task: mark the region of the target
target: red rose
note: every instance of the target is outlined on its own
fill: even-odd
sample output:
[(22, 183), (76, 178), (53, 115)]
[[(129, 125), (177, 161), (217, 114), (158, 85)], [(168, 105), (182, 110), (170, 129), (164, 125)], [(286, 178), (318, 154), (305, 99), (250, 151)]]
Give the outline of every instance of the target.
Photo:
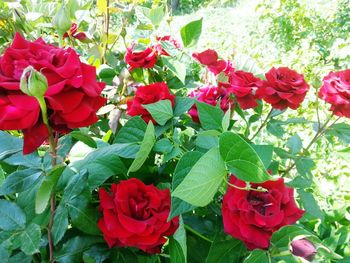
[(40, 38), (33, 42), (25, 40), (21, 35), (17, 33), (12, 44), (0, 58), (0, 130), (22, 130), (24, 135), (24, 146), (23, 151), (25, 155), (37, 149), (48, 137), (48, 132), (41, 119), (40, 108), (36, 99), (25, 94), (20, 91), (20, 80), (23, 70), (29, 65), (40, 71), (47, 78), (48, 84), (48, 89), (45, 94), (45, 98), (47, 105), (49, 122), (51, 127), (57, 132), (68, 132), (72, 129), (91, 125), (97, 121), (96, 111), (107, 101), (99, 95), (106, 84), (100, 82), (96, 82), (96, 72), (95, 68), (80, 61), (79, 56), (72, 48), (64, 49), (55, 46), (47, 44)]
[(105, 189), (100, 188), (99, 192), (100, 202), (100, 209), (103, 215), (98, 222), (98, 226), (102, 232), (109, 247), (117, 246), (122, 247), (136, 247), (150, 254), (160, 253), (163, 245), (166, 241), (165, 236), (170, 236), (174, 234), (179, 225), (179, 221), (178, 217), (174, 218), (168, 222), (167, 220), (170, 210), (170, 194), (169, 189), (161, 190), (152, 185), (146, 185), (141, 181), (135, 178), (123, 181), (117, 184), (112, 184), (110, 195)]
[(274, 108), (281, 110), (283, 110), (287, 108), (296, 109), (298, 108), (304, 99), (308, 90), (309, 90), (309, 86), (304, 79), (303, 75), (297, 73), (297, 72), (286, 67), (281, 67), (279, 68), (273, 68), (268, 71), (265, 75), (267, 80), (264, 84), (264, 87), (258, 90), (257, 95), (262, 98)]
[[(225, 112), (231, 107), (232, 109), (233, 104), (232, 100), (229, 97), (228, 90), (223, 87), (217, 87), (209, 85), (207, 85), (193, 91), (190, 93), (190, 97), (196, 98), (197, 100), (208, 104), (214, 106), (216, 106), (219, 100), (220, 100), (220, 108)], [(193, 105), (189, 112), (188, 112), (194, 122), (198, 122), (199, 123), (198, 111), (196, 105)]]
[(258, 106), (256, 93), (258, 89), (260, 89), (263, 85), (263, 81), (252, 74), (253, 73), (242, 71), (235, 71), (230, 74), (229, 79), (230, 86), (229, 91), (233, 93), (236, 97), (237, 101), (242, 109), (254, 108)]
[[(179, 49), (182, 48), (181, 44), (175, 39), (170, 35), (168, 35), (161, 37), (157, 36), (156, 39), (156, 40), (160, 42), (162, 41), (166, 41), (172, 44), (175, 48)], [(169, 56), (169, 55), (162, 47), (160, 43), (158, 43), (154, 45), (154, 49), (156, 49), (158, 54), (160, 55)]]
[[(223, 199), (222, 208), (223, 223), (225, 232), (235, 238), (242, 240), (250, 250), (258, 248), (267, 250), (272, 234), (283, 226), (293, 224), (302, 217), (304, 211), (297, 207), (294, 197), (294, 189), (285, 186), (283, 178), (274, 181), (268, 181), (258, 184), (252, 183), (251, 186), (255, 188), (260, 186), (268, 190), (267, 192), (249, 191), (242, 190), (229, 186)], [(246, 183), (231, 175), (230, 183), (239, 187), (245, 187)]]
[(152, 68), (155, 64), (157, 61), (157, 57), (156, 50), (153, 49), (148, 47), (144, 50), (139, 52), (133, 52), (135, 44), (128, 48), (124, 59), (126, 63), (130, 66), (129, 70), (131, 71), (135, 69), (136, 68)]
[(315, 257), (315, 256), (317, 253), (317, 251), (314, 245), (308, 240), (304, 238), (300, 239), (296, 239), (291, 242), (291, 251), (293, 255), (304, 258), (306, 260), (311, 262)]
[(152, 117), (148, 111), (141, 105), (146, 104), (151, 104), (157, 102), (161, 100), (170, 100), (174, 108), (175, 101), (175, 95), (171, 94), (167, 85), (163, 82), (154, 83), (149, 85), (143, 86), (139, 86), (136, 91), (134, 98), (133, 98), (127, 102), (127, 114), (131, 116), (136, 116), (140, 115), (147, 124), (150, 120), (156, 124), (156, 121)]
[(319, 91), (319, 97), (332, 105), (330, 109), (335, 115), (340, 116), (344, 116), (350, 119), (350, 69), (336, 72), (330, 72), (323, 80), (323, 85)]
[(208, 49), (204, 51), (199, 53), (197, 52), (193, 53), (192, 56), (194, 58), (200, 63), (203, 65), (207, 66), (208, 70), (217, 75), (221, 72), (225, 72), (226, 74), (230, 71), (232, 70), (232, 65), (230, 61), (220, 60), (218, 60), (218, 55), (216, 51), (214, 50)]
[(76, 23), (72, 23), (72, 25), (68, 32), (66, 32), (64, 33), (63, 38), (68, 38), (70, 36), (79, 40), (83, 42), (87, 40), (89, 40), (84, 32), (77, 32), (78, 27)]

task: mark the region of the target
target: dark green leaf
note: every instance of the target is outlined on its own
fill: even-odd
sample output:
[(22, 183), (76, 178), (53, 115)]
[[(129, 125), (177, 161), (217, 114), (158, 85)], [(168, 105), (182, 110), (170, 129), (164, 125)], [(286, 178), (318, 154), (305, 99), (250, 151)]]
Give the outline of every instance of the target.
[(289, 248), (290, 241), (291, 242), (294, 238), (295, 237), (301, 235), (311, 235), (309, 234), (311, 233), (304, 229), (299, 226), (295, 226), (291, 225), (289, 226), (285, 226), (280, 229), (272, 235), (271, 242), (272, 244), (278, 248), (283, 248), (281, 249)]
[(206, 206), (213, 198), (224, 178), (227, 174), (226, 170), (225, 165), (220, 155), (218, 148), (213, 148), (203, 155), (196, 163), (180, 184), (176, 187), (171, 196), (177, 197), (193, 205), (198, 206)]
[(222, 120), (224, 115), (223, 111), (219, 108), (202, 102), (197, 101), (196, 104), (198, 111), (199, 119), (201, 124), (204, 129), (209, 130), (221, 130), (222, 128)]
[(52, 229), (52, 236), (55, 246), (61, 240), (68, 228), (68, 212), (67, 208), (60, 204), (57, 208), (55, 213), (53, 226)]
[(173, 117), (173, 113), (172, 104), (170, 100), (161, 100), (152, 104), (142, 105), (151, 115), (156, 121), (159, 125), (164, 125), (167, 121)]
[(245, 263), (269, 263), (272, 261), (269, 258), (268, 254), (267, 253), (269, 252), (257, 249), (253, 251), (252, 251), (250, 255), (242, 262)]
[(172, 151), (173, 147), (174, 147), (172, 143), (169, 139), (165, 138), (162, 139), (156, 142), (153, 148), (154, 151), (157, 152), (164, 153), (168, 153)]
[(64, 194), (63, 194), (61, 202), (66, 203), (70, 201), (76, 197), (84, 190), (87, 185), (87, 183), (88, 175), (87, 170), (83, 169), (78, 173), (73, 175), (68, 184), (64, 190)]
[(268, 180), (272, 177), (267, 173), (263, 163), (254, 149), (243, 138), (236, 134), (232, 132), (226, 132), (221, 135), (219, 140), (220, 150), (221, 155), (231, 173), (232, 173), (238, 178), (247, 182), (263, 182)]
[(40, 168), (41, 164), (41, 159), (37, 152), (31, 153), (32, 154), (23, 155), (23, 153), (21, 151), (10, 156), (3, 161), (11, 165), (18, 166), (22, 166), (36, 168)]
[(298, 189), (298, 194), (300, 195), (301, 201), (306, 212), (313, 216), (322, 220), (324, 220), (324, 214), (321, 210), (317, 202), (311, 192), (305, 192), (304, 190), (300, 189)]
[(272, 120), (269, 121), (267, 125), (267, 131), (273, 135), (279, 138), (284, 137), (282, 136), (286, 133), (285, 132), (281, 125), (282, 125), (280, 121), (277, 121), (272, 119)]
[(273, 154), (274, 147), (271, 145), (251, 145), (258, 155), (263, 163), (266, 169), (268, 168), (271, 163)]
[(141, 144), (140, 149), (135, 158), (128, 171), (128, 173), (138, 171), (136, 170), (140, 169), (143, 164), (146, 160), (148, 156), (151, 151), (156, 140), (155, 139), (155, 132), (154, 127), (152, 122), (150, 121), (148, 124), (145, 134), (144, 138)]
[(25, 228), (26, 221), (26, 217), (24, 213), (20, 207), (16, 204), (12, 202), (5, 200), (0, 200), (0, 228), (6, 231), (16, 230), (20, 230)]
[(180, 32), (182, 40), (184, 47), (188, 47), (193, 46), (197, 43), (201, 34), (202, 28), (202, 17), (201, 19), (193, 21), (181, 28)]
[(14, 193), (19, 193), (24, 191), (32, 187), (42, 175), (42, 171), (36, 169), (30, 168), (23, 170), (19, 170), (13, 173), (8, 176), (0, 187), (0, 195), (6, 195)]
[(29, 255), (39, 252), (39, 247), (41, 236), (41, 230), (39, 225), (32, 223), (26, 227), (26, 228), (20, 235), (21, 250), (26, 254)]
[(0, 148), (0, 160), (1, 160), (7, 157), (12, 154), (22, 151), (23, 144), (23, 140), (17, 137), (13, 136), (6, 132), (2, 131), (0, 131), (0, 143), (1, 141)]
[(206, 261), (206, 263), (225, 263), (240, 262), (240, 259), (245, 251), (245, 246), (240, 240), (234, 239), (231, 237), (227, 235), (217, 235), (214, 240), (210, 248)]
[(196, 101), (192, 98), (184, 97), (176, 97), (175, 99), (174, 116), (179, 116), (186, 112), (187, 111), (192, 107), (195, 102)]
[(92, 148), (97, 148), (97, 144), (96, 143), (89, 135), (84, 133), (80, 131), (74, 131), (70, 133), (70, 137), (71, 136), (75, 139), (84, 143), (88, 146)]
[(131, 118), (120, 130), (116, 136), (115, 143), (128, 143), (126, 144), (135, 143), (140, 143), (143, 139), (147, 126), (147, 125), (140, 116), (138, 116)]
[(299, 153), (302, 148), (302, 142), (300, 138), (297, 134), (296, 134), (289, 138), (286, 144), (286, 145), (290, 150), (291, 154), (294, 155), (298, 153)]

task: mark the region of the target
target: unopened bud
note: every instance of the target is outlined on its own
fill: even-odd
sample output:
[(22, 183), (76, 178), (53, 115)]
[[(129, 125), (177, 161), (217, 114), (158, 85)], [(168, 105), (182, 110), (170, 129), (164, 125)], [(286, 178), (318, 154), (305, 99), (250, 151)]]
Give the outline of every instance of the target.
[(20, 84), (20, 90), (24, 93), (30, 96), (33, 96), (37, 98), (42, 98), (47, 90), (48, 88), (48, 83), (46, 78), (43, 74), (36, 70), (31, 66), (28, 66), (23, 72), (21, 77)]
[(305, 259), (305, 260), (312, 261), (314, 258), (317, 252), (317, 251), (314, 245), (309, 240), (302, 238), (304, 239), (297, 239), (292, 241), (291, 246), (291, 251), (293, 255), (301, 257)]
[(52, 22), (54, 26), (60, 35), (63, 36), (65, 32), (69, 30), (71, 28), (72, 24), (68, 10), (63, 6), (59, 9), (59, 10), (54, 17)]

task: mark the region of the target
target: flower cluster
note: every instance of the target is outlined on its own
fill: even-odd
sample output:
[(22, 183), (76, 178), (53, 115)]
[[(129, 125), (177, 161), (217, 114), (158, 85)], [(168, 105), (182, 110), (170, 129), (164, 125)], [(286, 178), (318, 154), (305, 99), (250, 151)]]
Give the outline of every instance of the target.
[(105, 104), (106, 100), (100, 96), (105, 84), (101, 82), (96, 82), (96, 68), (81, 62), (77, 53), (71, 48), (64, 49), (51, 45), (47, 44), (40, 38), (33, 42), (25, 40), (21, 35), (17, 33), (12, 44), (4, 53), (0, 58), (0, 130), (22, 130), (24, 137), (24, 144), (23, 153), (30, 153), (37, 149), (49, 136), (47, 128), (44, 124), (40, 114), (40, 107), (38, 102), (35, 98), (25, 94), (20, 91), (20, 79), (23, 71), (26, 67), (31, 66), (42, 73), (47, 78), (48, 88), (44, 96), (47, 104), (49, 122), (54, 131), (60, 133), (66, 133), (76, 128), (88, 126), (94, 123), (98, 120), (96, 113), (99, 108)]

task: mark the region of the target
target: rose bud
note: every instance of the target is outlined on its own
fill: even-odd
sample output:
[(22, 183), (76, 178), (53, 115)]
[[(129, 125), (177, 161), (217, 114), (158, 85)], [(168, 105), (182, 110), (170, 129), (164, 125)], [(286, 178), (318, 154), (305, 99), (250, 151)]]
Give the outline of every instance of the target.
[(47, 90), (48, 88), (48, 83), (46, 77), (38, 71), (33, 68), (32, 66), (28, 66), (23, 72), (21, 77), (20, 84), (20, 90), (24, 93), (30, 96), (32, 96), (38, 98), (42, 98)]
[(52, 23), (57, 30), (60, 35), (63, 36), (65, 32), (69, 30), (70, 29), (72, 24), (69, 14), (68, 10), (63, 6), (62, 6), (54, 17)]
[(304, 239), (297, 239), (292, 241), (291, 246), (291, 250), (292, 254), (296, 256), (301, 257), (308, 261), (312, 261), (314, 258), (317, 252), (317, 251), (314, 245), (309, 240), (302, 238)]

